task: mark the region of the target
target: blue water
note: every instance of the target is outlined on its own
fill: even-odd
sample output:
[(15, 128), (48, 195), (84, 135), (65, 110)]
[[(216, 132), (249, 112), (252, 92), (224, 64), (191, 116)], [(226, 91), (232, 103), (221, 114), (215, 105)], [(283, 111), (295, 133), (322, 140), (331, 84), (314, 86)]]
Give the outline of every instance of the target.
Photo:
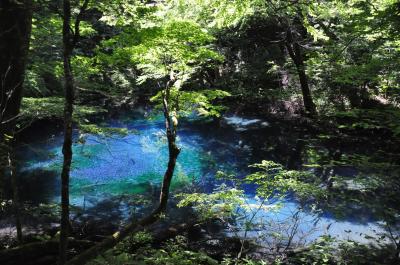
[[(114, 195), (143, 193), (155, 186), (159, 186), (166, 168), (168, 156), (168, 151), (164, 129), (164, 123), (161, 117), (157, 117), (150, 120), (143, 118), (139, 113), (132, 113), (132, 118), (123, 120), (107, 120), (107, 126), (129, 129), (128, 135), (121, 135), (117, 134), (104, 136), (94, 135), (87, 135), (83, 136), (84, 141), (77, 142), (79, 137), (76, 131), (73, 149), (73, 159), (71, 177), (70, 195), (72, 204), (80, 205), (85, 197), (91, 196), (102, 197)], [(178, 134), (177, 142), (181, 150), (176, 167), (172, 185), (172, 189), (192, 184), (200, 185), (205, 190), (212, 191), (213, 185), (210, 181), (218, 170), (241, 173), (237, 160), (244, 159), (245, 153), (235, 149), (233, 145), (229, 143), (233, 136), (225, 135), (223, 141), (207, 137), (207, 131), (202, 135), (197, 131), (207, 124), (199, 122), (194, 126), (189, 122), (183, 122)], [(20, 167), (20, 173), (23, 179), (24, 199), (39, 202), (57, 202), (59, 198), (59, 182), (58, 177), (61, 170), (62, 158), (61, 148), (63, 139), (62, 135), (60, 133), (53, 135), (38, 135), (37, 138), (45, 138), (32, 142), (28, 145), (22, 145), (18, 150), (19, 159), (23, 161)], [(37, 189), (42, 190), (41, 196), (36, 196)]]
[[(257, 118), (249, 118), (230, 116), (220, 121), (212, 121), (190, 120), (181, 122), (177, 142), (182, 151), (178, 158), (171, 191), (181, 191), (183, 187), (191, 185), (204, 192), (211, 192), (221, 181), (215, 179), (216, 171), (222, 171), (235, 174), (239, 179), (250, 172), (249, 164), (258, 162), (263, 159), (276, 161), (287, 165), (312, 164), (318, 155), (311, 154), (315, 149), (301, 151), (300, 155), (296, 155), (297, 139), (307, 137), (307, 133), (300, 129), (286, 128), (282, 124)], [(79, 135), (75, 132), (74, 154), (71, 175), (70, 196), (71, 204), (80, 207), (90, 207), (89, 201), (97, 201), (114, 196), (130, 194), (151, 194), (159, 186), (167, 164), (168, 153), (164, 130), (164, 122), (160, 116), (149, 120), (144, 110), (113, 119), (107, 119), (106, 126), (124, 128), (129, 130), (128, 136), (115, 134), (106, 136), (85, 135), (83, 143), (78, 141)], [(280, 227), (294, 225), (293, 215), (299, 211), (296, 221), (300, 223), (296, 239), (310, 241), (325, 233), (341, 239), (352, 239), (363, 242), (370, 242), (366, 238), (384, 233), (382, 226), (368, 214), (338, 218), (327, 212), (318, 214), (300, 210), (300, 205), (288, 198), (279, 208), (275, 203), (269, 204), (265, 209), (256, 213), (254, 220), (264, 224), (264, 229), (249, 232), (247, 236), (262, 238), (264, 234)], [(30, 136), (29, 145), (20, 144), (18, 152), (21, 180), (22, 200), (38, 203), (59, 202), (60, 173), (62, 162), (61, 146), (63, 139), (60, 131), (49, 133), (44, 131)], [(255, 186), (245, 186), (246, 200), (255, 210), (259, 201), (255, 196)], [(353, 174), (352, 168), (342, 168), (344, 174)]]

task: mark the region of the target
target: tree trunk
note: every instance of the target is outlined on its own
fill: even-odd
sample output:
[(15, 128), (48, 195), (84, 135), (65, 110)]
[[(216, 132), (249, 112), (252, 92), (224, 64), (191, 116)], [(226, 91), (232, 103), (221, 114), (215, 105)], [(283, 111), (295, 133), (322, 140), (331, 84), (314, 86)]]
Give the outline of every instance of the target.
[(9, 170), (11, 180), (13, 195), (13, 208), (16, 221), (17, 239), (20, 244), (22, 241), (22, 229), (19, 210), (20, 210), (18, 194), (18, 188), (17, 177), (14, 170), (13, 159), (12, 155), (13, 151), (14, 134), (16, 119), (19, 113), (22, 97), (23, 85), (25, 70), (29, 47), (32, 23), (32, 0), (18, 1), (4, 0), (0, 2), (0, 151), (0, 200), (2, 196), (4, 172), (6, 166)]
[(5, 142), (6, 138), (5, 135), (13, 135), (16, 117), (18, 116), (21, 102), (26, 61), (28, 53), (32, 23), (32, 0), (22, 0), (18, 1), (6, 0), (0, 1), (0, 199), (2, 198), (4, 174), (4, 171), (7, 166), (7, 155), (8, 143)]
[(301, 87), (303, 98), (304, 106), (307, 113), (313, 117), (316, 113), (316, 108), (312, 98), (311, 92), (309, 86), (308, 79), (305, 70), (304, 58), (299, 43), (294, 40), (293, 37), (292, 30), (289, 28), (287, 31), (285, 45), (288, 51), (289, 55), (294, 63), (295, 64)]
[(22, 97), (22, 92), (26, 61), (28, 52), (32, 22), (32, 0), (13, 1), (9, 0), (2, 0), (0, 3), (0, 85), (1, 92), (0, 97), (0, 121), (2, 134), (0, 136), (2, 139), (4, 133), (13, 128), (11, 120), (19, 114), (20, 105)]
[(299, 77), (302, 93), (305, 110), (313, 117), (316, 113), (316, 108), (314, 102), (313, 103), (311, 92), (308, 83), (308, 79), (305, 70), (305, 66), (303, 57), (301, 51), (300, 45), (297, 43), (291, 44), (287, 43), (286, 45), (288, 52), (296, 67), (297, 73)]
[(20, 204), (19, 199), (18, 184), (17, 175), (15, 174), (14, 163), (14, 159), (13, 152), (12, 148), (11, 148), (8, 153), (8, 164), (11, 180), (12, 189), (13, 193), (13, 208), (16, 225), (17, 235), (17, 239), (19, 244), (22, 244), (23, 240), (22, 235), (22, 228), (20, 212)]
[(72, 120), (74, 97), (74, 83), (70, 59), (71, 61), (72, 48), (72, 34), (70, 29), (71, 11), (70, 0), (64, 0), (63, 3), (63, 55), (64, 77), (65, 95), (64, 118), (64, 141), (62, 150), (64, 158), (61, 176), (61, 206), (62, 210), (61, 217), (60, 240), (59, 249), (59, 264), (65, 264), (67, 258), (66, 254), (68, 242), (69, 226), (70, 228), (69, 219), (69, 178), (72, 159)]
[(61, 205), (62, 211), (61, 216), (59, 264), (65, 264), (66, 260), (67, 260), (66, 253), (68, 246), (68, 235), (70, 231), (69, 208), (69, 186), (70, 172), (73, 154), (72, 151), (72, 135), (73, 131), (72, 127), (73, 109), (75, 90), (73, 75), (71, 65), (71, 59), (72, 53), (80, 37), (80, 24), (83, 14), (86, 10), (90, 1), (91, 0), (86, 0), (84, 1), (76, 18), (74, 26), (74, 32), (72, 32), (71, 23), (71, 4), (70, 0), (63, 0), (63, 55), (64, 77), (65, 96), (64, 117), (64, 141), (62, 150), (64, 158), (63, 162), (63, 166), (61, 174)]
[(164, 94), (163, 103), (163, 109), (165, 121), (166, 131), (168, 143), (169, 159), (167, 169), (164, 176), (161, 190), (160, 197), (159, 211), (161, 212), (165, 211), (169, 195), (169, 191), (176, 163), (177, 158), (181, 150), (176, 146), (176, 129), (171, 121), (170, 112), (168, 105), (169, 89), (168, 87), (165, 96)]

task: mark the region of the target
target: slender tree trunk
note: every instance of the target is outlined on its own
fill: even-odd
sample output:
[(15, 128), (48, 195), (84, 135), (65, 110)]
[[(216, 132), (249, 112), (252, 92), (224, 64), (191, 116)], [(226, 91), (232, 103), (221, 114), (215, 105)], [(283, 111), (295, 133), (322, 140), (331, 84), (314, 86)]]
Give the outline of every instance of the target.
[(164, 176), (161, 190), (160, 197), (159, 211), (162, 212), (166, 210), (170, 187), (176, 163), (177, 158), (181, 150), (176, 146), (176, 129), (171, 121), (169, 106), (168, 107), (169, 88), (167, 88), (167, 92), (163, 99), (163, 109), (165, 121), (166, 131), (168, 143), (169, 159), (167, 169)]
[(296, 67), (297, 73), (299, 77), (303, 98), (304, 105), (306, 112), (312, 116), (316, 114), (316, 109), (315, 105), (313, 101), (305, 68), (304, 58), (299, 43), (295, 41), (293, 37), (292, 30), (289, 28), (287, 31), (285, 45), (288, 51), (289, 55), (294, 63)]
[(296, 66), (298, 73), (301, 85), (302, 95), (303, 93), (303, 98), (306, 110), (307, 111), (312, 115), (316, 114), (316, 108), (312, 98), (311, 91), (309, 87), (309, 84), (305, 69), (304, 59), (302, 54), (300, 45), (297, 43), (294, 44), (295, 53), (297, 57), (297, 62)]
[(71, 6), (69, 0), (64, 0), (63, 3), (63, 55), (64, 77), (65, 95), (64, 118), (64, 141), (62, 150), (64, 158), (61, 176), (61, 205), (62, 211), (61, 216), (60, 243), (59, 264), (65, 264), (67, 257), (66, 253), (67, 251), (69, 229), (70, 225), (69, 214), (69, 183), (70, 171), (72, 160), (72, 119), (74, 99), (74, 83), (70, 59), (71, 61), (72, 47), (72, 35), (70, 22), (71, 18)]
[(15, 167), (14, 162), (13, 149), (11, 148), (8, 153), (8, 164), (11, 180), (12, 189), (13, 193), (13, 209), (15, 218), (17, 234), (17, 239), (19, 244), (22, 244), (23, 242), (22, 228), (20, 212), (20, 204), (18, 188), (18, 178), (16, 174), (15, 173)]
[(311, 92), (309, 87), (308, 80), (305, 70), (305, 66), (303, 57), (301, 51), (300, 45), (297, 43), (291, 44), (287, 43), (286, 46), (289, 54), (291, 58), (295, 64), (301, 87), (304, 105), (306, 112), (308, 112), (312, 116), (316, 114), (316, 108), (312, 98)]
[(68, 237), (70, 231), (69, 208), (69, 186), (70, 172), (73, 154), (72, 149), (72, 138), (73, 130), (72, 125), (74, 100), (75, 96), (75, 88), (73, 74), (71, 66), (71, 58), (73, 50), (79, 40), (80, 34), (80, 24), (83, 15), (86, 11), (89, 4), (90, 0), (84, 0), (84, 1), (76, 18), (74, 26), (74, 32), (72, 31), (71, 22), (71, 0), (63, 0), (63, 55), (64, 77), (65, 96), (64, 117), (64, 141), (62, 150), (64, 158), (63, 162), (63, 166), (61, 174), (61, 206), (62, 210), (61, 217), (59, 261), (59, 264), (65, 264), (67, 259)]

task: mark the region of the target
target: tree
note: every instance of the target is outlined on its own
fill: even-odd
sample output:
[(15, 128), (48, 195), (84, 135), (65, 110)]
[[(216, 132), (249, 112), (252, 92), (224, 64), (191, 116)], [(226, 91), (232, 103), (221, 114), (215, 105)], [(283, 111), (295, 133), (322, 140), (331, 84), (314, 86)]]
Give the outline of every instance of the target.
[[(309, 83), (306, 71), (307, 66), (304, 48), (309, 41), (307, 31), (303, 24), (303, 13), (309, 3), (305, 1), (289, 1), (289, 3), (281, 1), (262, 1), (258, 0), (238, 1), (223, 1), (195, 0), (189, 1), (171, 0), (169, 2), (172, 9), (180, 11), (183, 15), (182, 16), (191, 18), (208, 27), (216, 29), (231, 27), (239, 27), (252, 17), (263, 17), (272, 19), (280, 29), (279, 36), (281, 38), (273, 41), (282, 45), (287, 51), (296, 69), (300, 84), (304, 105), (306, 112), (312, 116), (316, 114), (316, 107), (313, 100)], [(275, 35), (275, 32), (266, 32), (265, 34)], [(178, 15), (175, 11), (174, 15)], [(270, 45), (271, 43), (265, 44)]]
[(308, 78), (306, 72), (306, 67), (301, 45), (299, 39), (294, 36), (298, 35), (301, 39), (300, 33), (295, 30), (293, 26), (286, 25), (285, 27), (287, 28), (286, 35), (284, 40), (285, 46), (287, 50), (290, 57), (295, 65), (299, 79), (302, 93), (305, 110), (312, 116), (316, 114), (316, 108), (312, 98), (311, 92), (310, 90)]
[(22, 93), (25, 68), (28, 52), (32, 21), (32, 0), (27, 0), (21, 1), (5, 0), (0, 3), (0, 87), (1, 91), (0, 106), (0, 138), (3, 142), (5, 134), (12, 132), (18, 114), (22, 97)]
[[(306, 26), (313, 38), (315, 43), (321, 48), (313, 51), (310, 56), (309, 64), (310, 74), (314, 76), (314, 80), (319, 80), (316, 85), (320, 94), (322, 89), (327, 91), (331, 101), (341, 103), (343, 107), (347, 105), (345, 98), (349, 101), (350, 107), (355, 108), (371, 107), (374, 103), (374, 96), (380, 96), (392, 101), (397, 97), (399, 74), (398, 62), (400, 57), (398, 45), (399, 38), (398, 29), (398, 2), (389, 0), (371, 1), (362, 1), (354, 0), (349, 2), (335, 1), (318, 2), (308, 6)], [(390, 95), (395, 97), (387, 97)]]
[[(261, 13), (274, 19), (281, 29), (280, 35), (281, 39), (277, 41), (282, 44), (286, 49), (291, 59), (295, 66), (297, 74), (299, 79), (303, 100), (305, 110), (309, 115), (314, 116), (317, 111), (312, 96), (308, 78), (306, 71), (306, 59), (304, 54), (305, 52), (303, 47), (310, 46), (309, 34), (306, 27), (304, 26), (304, 22), (306, 19), (304, 14), (310, 3), (306, 1), (289, 1), (289, 3), (278, 1), (265, 1), (264, 7)], [(254, 2), (254, 4), (259, 4), (258, 2)]]
[(218, 115), (219, 107), (210, 105), (209, 100), (225, 96), (228, 94), (220, 90), (189, 92), (180, 90), (196, 71), (201, 63), (211, 63), (222, 58), (208, 46), (213, 38), (194, 22), (178, 20), (166, 21), (161, 20), (153, 27), (144, 26), (139, 29), (127, 27), (123, 33), (109, 40), (105, 41), (102, 48), (113, 49), (113, 54), (101, 54), (100, 57), (104, 63), (116, 66), (123, 66), (134, 65), (142, 72), (138, 79), (139, 84), (152, 80), (158, 86), (159, 92), (152, 100), (158, 103), (164, 115), (166, 136), (168, 144), (169, 156), (167, 167), (164, 175), (158, 204), (149, 216), (130, 224), (95, 246), (70, 260), (67, 264), (76, 265), (83, 264), (99, 255), (106, 250), (114, 246), (128, 235), (137, 231), (144, 227), (153, 223), (158, 220), (160, 215), (166, 211), (169, 195), (170, 186), (173, 176), (176, 163), (180, 150), (176, 142), (178, 127), (178, 117), (195, 110), (204, 115)]
[(65, 264), (67, 259), (66, 254), (68, 242), (68, 236), (70, 228), (69, 213), (69, 177), (72, 160), (72, 143), (73, 109), (75, 93), (73, 74), (71, 66), (71, 59), (72, 53), (80, 37), (80, 24), (82, 17), (88, 6), (90, 0), (85, 0), (80, 8), (80, 10), (75, 20), (74, 31), (71, 28), (71, 2), (68, 0), (63, 0), (63, 55), (64, 77), (65, 100), (64, 115), (64, 141), (62, 150), (64, 157), (61, 178), (61, 205), (62, 211), (61, 216), (60, 243), (59, 264)]
[(13, 201), (16, 218), (17, 236), (19, 242), (22, 242), (22, 233), (21, 222), (19, 216), (19, 202), (17, 184), (17, 177), (14, 171), (12, 146), (14, 142), (16, 121), (19, 115), (21, 100), (22, 100), (23, 84), (25, 73), (25, 66), (27, 61), (30, 38), (32, 22), (32, 0), (27, 0), (19, 1), (5, 0), (0, 3), (0, 198), (2, 198), (3, 183), (5, 168), (8, 168), (11, 176), (13, 189)]

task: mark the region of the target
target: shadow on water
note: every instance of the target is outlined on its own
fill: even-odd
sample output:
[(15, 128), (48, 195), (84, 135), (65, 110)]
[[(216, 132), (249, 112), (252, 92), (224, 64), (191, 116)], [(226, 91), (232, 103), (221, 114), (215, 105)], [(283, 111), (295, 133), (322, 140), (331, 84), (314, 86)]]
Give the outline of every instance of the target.
[[(29, 202), (34, 204), (45, 203), (50, 203), (54, 202), (54, 198), (59, 196), (60, 192), (60, 178), (58, 172), (39, 168), (28, 171), (20, 172), (18, 176), (19, 188), (19, 192), (20, 200)], [(6, 187), (5, 194), (7, 198), (12, 198), (12, 193), (11, 184), (7, 183)]]

